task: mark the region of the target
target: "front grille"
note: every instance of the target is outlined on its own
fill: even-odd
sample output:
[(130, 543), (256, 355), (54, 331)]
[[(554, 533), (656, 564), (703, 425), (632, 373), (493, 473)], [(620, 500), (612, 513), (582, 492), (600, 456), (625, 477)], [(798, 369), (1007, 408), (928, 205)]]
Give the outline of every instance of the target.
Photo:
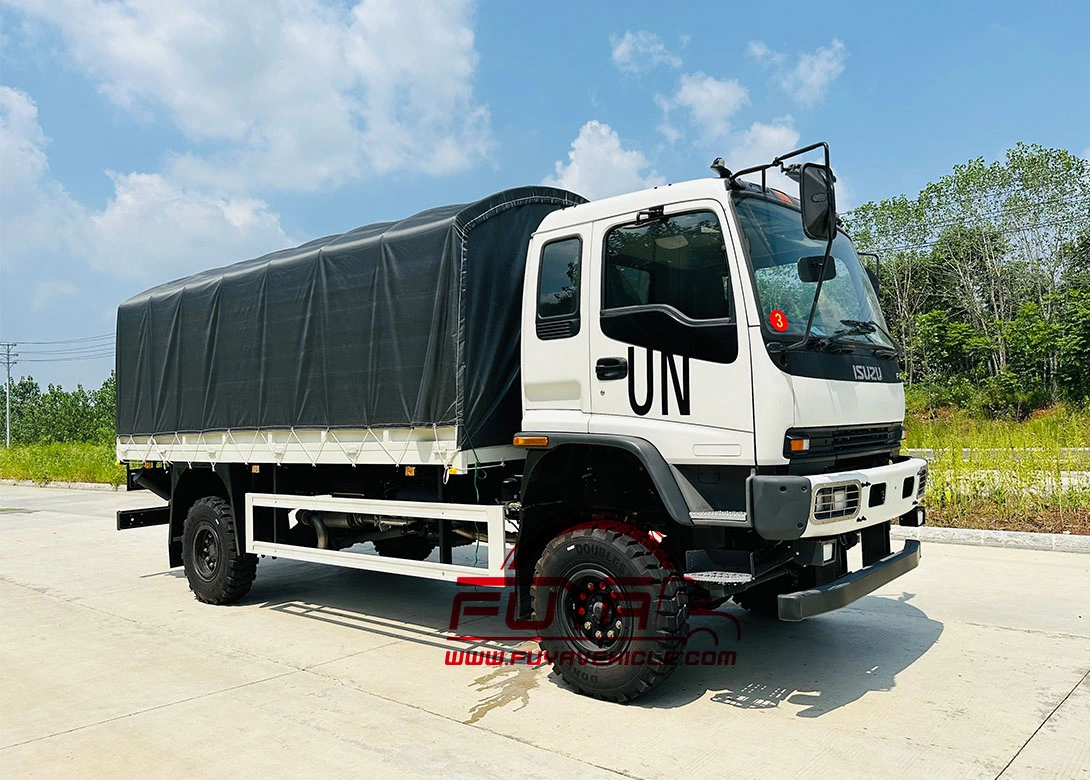
[[(870, 455), (890, 455), (900, 447), (902, 427), (899, 422), (879, 425), (808, 428), (793, 428), (786, 431), (783, 455), (793, 461), (822, 462), (830, 466), (837, 462)], [(801, 438), (809, 440), (809, 448), (801, 452), (790, 452), (790, 440)]]
[(858, 513), (860, 505), (861, 487), (858, 482), (853, 482), (821, 487), (815, 492), (814, 507), (814, 522), (823, 522), (854, 517)]
[(928, 472), (927, 466), (923, 466), (920, 470), (917, 477), (918, 481), (917, 493), (916, 495), (917, 499), (921, 499), (925, 492), (927, 482)]

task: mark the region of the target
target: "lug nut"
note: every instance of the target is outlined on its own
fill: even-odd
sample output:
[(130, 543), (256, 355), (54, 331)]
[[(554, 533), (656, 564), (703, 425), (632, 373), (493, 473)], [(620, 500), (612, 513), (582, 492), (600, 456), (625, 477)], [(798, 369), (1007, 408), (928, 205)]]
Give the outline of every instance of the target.
[(621, 629), (623, 626), (622, 621), (618, 620), (619, 621), (616, 621), (615, 625), (617, 629)]
[(584, 623), (584, 627), (587, 631), (588, 630), (591, 628), (591, 623), (588, 621)]
[(612, 639), (615, 637), (614, 631), (611, 630), (607, 632), (607, 638)]
[(596, 631), (595, 634), (595, 638), (599, 638), (598, 639), (602, 638), (602, 632), (600, 631)]

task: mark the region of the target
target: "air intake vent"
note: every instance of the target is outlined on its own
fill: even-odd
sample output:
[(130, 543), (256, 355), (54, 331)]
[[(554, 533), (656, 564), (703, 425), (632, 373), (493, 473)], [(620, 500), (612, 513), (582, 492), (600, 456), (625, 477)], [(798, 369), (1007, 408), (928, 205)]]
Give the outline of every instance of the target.
[(851, 518), (859, 513), (861, 488), (858, 482), (820, 487), (815, 494), (814, 515), (814, 520), (819, 523), (842, 519)]
[(540, 321), (536, 323), (536, 335), (541, 340), (549, 340), (565, 338), (573, 336), (577, 334), (579, 330), (579, 320), (567, 319), (569, 320), (549, 321)]

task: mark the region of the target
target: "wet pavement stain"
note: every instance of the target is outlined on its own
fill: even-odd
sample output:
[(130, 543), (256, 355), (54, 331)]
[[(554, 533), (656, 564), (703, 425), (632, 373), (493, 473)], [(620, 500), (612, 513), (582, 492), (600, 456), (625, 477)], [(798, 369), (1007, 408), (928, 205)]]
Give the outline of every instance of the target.
[[(540, 678), (548, 673), (546, 665), (534, 666), (524, 663), (520, 663), (495, 668), (475, 680), (471, 685), (476, 687), (479, 692), (483, 693), (494, 690), (496, 691), (470, 709), (470, 718), (464, 722), (470, 724), (478, 723), (489, 712), (517, 701), (521, 701), (516, 711), (528, 705), (530, 691), (538, 686)], [(537, 643), (524, 643), (519, 649), (537, 650)]]

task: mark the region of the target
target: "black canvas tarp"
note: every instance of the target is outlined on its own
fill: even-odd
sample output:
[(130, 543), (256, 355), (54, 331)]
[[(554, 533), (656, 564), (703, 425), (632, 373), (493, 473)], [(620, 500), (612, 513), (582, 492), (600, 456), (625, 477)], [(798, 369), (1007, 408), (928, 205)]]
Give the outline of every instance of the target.
[(530, 236), (547, 212), (586, 201), (572, 192), (541, 186), (511, 189), (476, 202), (432, 209), (400, 221), (375, 224), (154, 287), (124, 302), (118, 309), (116, 357), (118, 435), (136, 435), (252, 429), (459, 426), (459, 447), (506, 444), (519, 425), (519, 331), (525, 255)]

